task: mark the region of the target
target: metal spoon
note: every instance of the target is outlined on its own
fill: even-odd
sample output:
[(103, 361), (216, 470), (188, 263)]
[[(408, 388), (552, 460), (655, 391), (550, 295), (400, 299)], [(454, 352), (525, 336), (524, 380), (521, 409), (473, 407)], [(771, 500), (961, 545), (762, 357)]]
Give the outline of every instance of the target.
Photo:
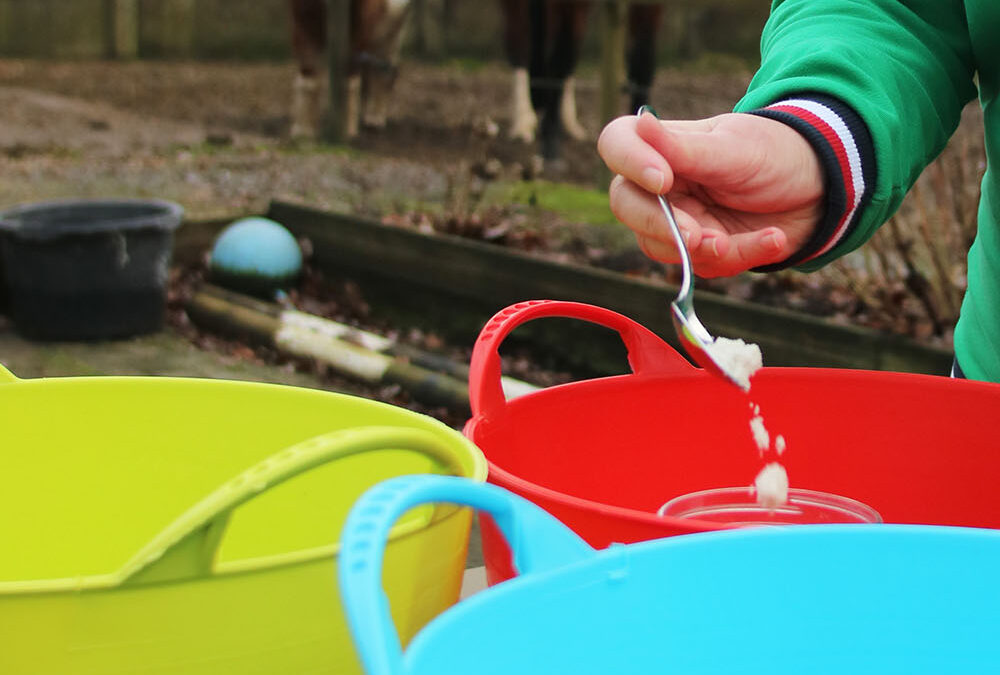
[[(712, 352), (712, 348), (716, 341), (699, 320), (693, 307), (693, 275), (690, 255), (670, 204), (662, 193), (657, 196), (676, 243), (682, 268), (682, 281), (677, 295), (671, 306), (673, 323), (679, 339), (689, 356), (701, 367), (743, 389), (748, 389)], [(648, 104), (640, 107), (637, 114), (641, 116), (644, 112), (649, 112), (658, 118), (656, 112)]]

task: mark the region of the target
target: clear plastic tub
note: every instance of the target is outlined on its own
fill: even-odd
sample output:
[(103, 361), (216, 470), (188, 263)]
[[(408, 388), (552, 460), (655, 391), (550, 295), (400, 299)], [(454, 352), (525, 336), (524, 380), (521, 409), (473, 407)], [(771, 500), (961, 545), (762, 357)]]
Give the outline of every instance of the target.
[(737, 525), (769, 525), (847, 523), (882, 523), (882, 518), (874, 509), (858, 501), (834, 494), (802, 489), (789, 489), (787, 503), (773, 510), (757, 504), (754, 487), (726, 487), (706, 490), (685, 494), (670, 500), (659, 508), (658, 515)]

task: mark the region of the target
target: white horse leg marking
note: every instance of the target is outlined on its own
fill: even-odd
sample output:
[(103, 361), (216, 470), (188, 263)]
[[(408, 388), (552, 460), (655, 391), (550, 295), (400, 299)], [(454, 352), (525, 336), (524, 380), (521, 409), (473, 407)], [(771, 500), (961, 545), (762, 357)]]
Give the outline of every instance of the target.
[(291, 138), (300, 139), (314, 139), (318, 136), (321, 105), (318, 77), (304, 75), (300, 73), (296, 75), (293, 87)]
[(575, 86), (575, 77), (571, 76), (565, 80), (560, 103), (560, 119), (564, 129), (569, 136), (574, 139), (580, 141), (588, 139), (588, 133), (578, 120), (576, 105)]
[(376, 62), (363, 71), (367, 80), (363, 88), (365, 99), (362, 103), (362, 122), (367, 127), (379, 129), (386, 126), (390, 98), (396, 77), (405, 26), (409, 16), (409, 0), (392, 0), (387, 4), (386, 13), (375, 32), (371, 50)]
[(530, 143), (534, 142), (538, 121), (531, 102), (529, 74), (526, 68), (514, 68), (513, 75), (512, 106), (510, 135), (512, 139)]

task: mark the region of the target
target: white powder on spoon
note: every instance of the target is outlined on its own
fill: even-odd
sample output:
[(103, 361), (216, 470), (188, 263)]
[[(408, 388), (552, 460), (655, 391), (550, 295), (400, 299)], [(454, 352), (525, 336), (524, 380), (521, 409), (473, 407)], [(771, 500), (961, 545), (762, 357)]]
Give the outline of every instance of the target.
[(722, 337), (716, 337), (713, 342), (704, 347), (706, 351), (720, 368), (736, 383), (745, 391), (750, 391), (750, 379), (755, 372), (762, 367), (762, 354), (758, 345), (746, 342), (741, 339), (733, 339)]

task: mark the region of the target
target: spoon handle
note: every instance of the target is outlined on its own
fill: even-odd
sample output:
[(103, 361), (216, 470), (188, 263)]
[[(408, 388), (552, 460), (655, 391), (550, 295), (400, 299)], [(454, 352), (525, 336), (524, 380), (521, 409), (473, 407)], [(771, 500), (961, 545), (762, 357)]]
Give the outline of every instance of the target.
[[(682, 270), (682, 280), (675, 302), (685, 314), (693, 314), (693, 303), (692, 299), (693, 283), (693, 270), (690, 255), (680, 227), (677, 222), (671, 205), (664, 194), (656, 194), (673, 236), (680, 259)], [(650, 105), (641, 105), (637, 112), (638, 117), (647, 112), (659, 120), (659, 116)]]

